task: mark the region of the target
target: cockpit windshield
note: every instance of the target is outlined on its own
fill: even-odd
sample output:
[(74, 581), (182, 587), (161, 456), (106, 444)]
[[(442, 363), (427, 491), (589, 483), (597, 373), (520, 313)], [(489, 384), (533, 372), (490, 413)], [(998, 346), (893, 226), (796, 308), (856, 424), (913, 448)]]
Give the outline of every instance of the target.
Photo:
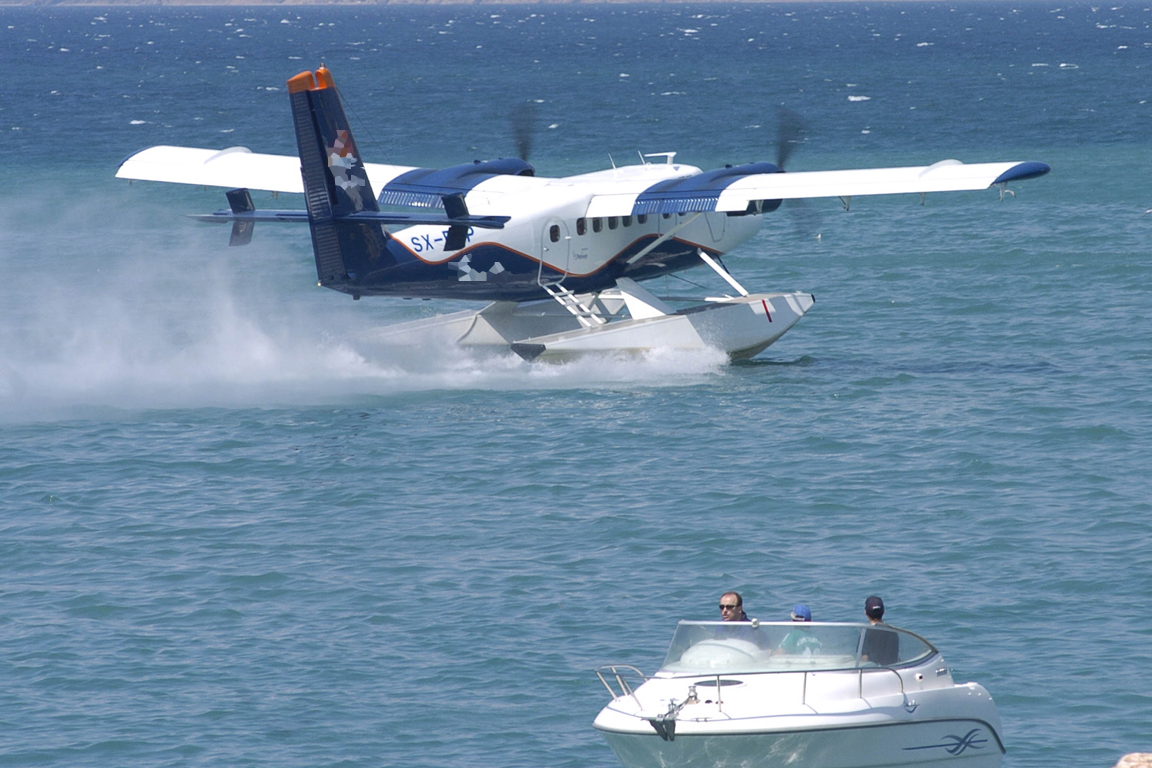
[(699, 674), (842, 670), (859, 668), (907, 666), (921, 662), (937, 652), (933, 646), (915, 634), (886, 625), (798, 622), (763, 623), (755, 622), (708, 622), (680, 621), (660, 672), (676, 674)]

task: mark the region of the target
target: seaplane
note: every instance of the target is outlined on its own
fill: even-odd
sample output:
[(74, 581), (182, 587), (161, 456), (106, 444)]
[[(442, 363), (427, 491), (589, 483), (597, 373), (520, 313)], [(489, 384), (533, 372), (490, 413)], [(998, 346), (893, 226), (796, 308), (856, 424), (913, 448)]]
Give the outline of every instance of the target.
[[(309, 226), (319, 285), (348, 295), (486, 301), (481, 309), (450, 313), (375, 330), (379, 343), (437, 336), (463, 346), (510, 350), (530, 361), (560, 360), (588, 353), (644, 352), (656, 349), (720, 350), (734, 360), (750, 358), (774, 343), (814, 305), (814, 296), (801, 292), (750, 293), (725, 267), (721, 257), (751, 238), (784, 200), (839, 197), (845, 208), (858, 196), (948, 192), (999, 188), (1000, 198), (1015, 192), (1006, 185), (1048, 174), (1050, 166), (1035, 161), (967, 164), (949, 159), (926, 166), (785, 173), (781, 163), (755, 162), (707, 170), (677, 162), (673, 151), (641, 156), (641, 163), (559, 178), (538, 177), (525, 156), (475, 161), (442, 169), (364, 163), (331, 72), (323, 65), (286, 81), (299, 156), (261, 154), (239, 146), (220, 150), (158, 145), (135, 153), (118, 166), (118, 178), (226, 188), (229, 208), (192, 218), (232, 224), (230, 245), (247, 245), (257, 223), (300, 223)], [(684, 297), (657, 297), (642, 282), (698, 267), (712, 268), (728, 286), (724, 295), (700, 297), (683, 307)], [(304, 195), (304, 209), (256, 210), (250, 190)]]

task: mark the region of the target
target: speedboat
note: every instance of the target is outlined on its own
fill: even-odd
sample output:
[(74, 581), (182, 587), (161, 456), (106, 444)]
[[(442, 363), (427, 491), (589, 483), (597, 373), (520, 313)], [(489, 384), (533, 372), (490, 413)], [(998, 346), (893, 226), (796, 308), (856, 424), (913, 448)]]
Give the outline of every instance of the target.
[(967, 768), (999, 767), (1004, 750), (998, 713), (989, 692), (977, 683), (956, 683), (938, 650), (920, 635), (883, 624), (791, 622), (752, 622), (680, 621), (662, 667), (650, 678), (631, 665), (608, 665), (595, 670), (613, 698), (594, 721), (625, 768), (809, 768), (936, 767), (946, 762)]

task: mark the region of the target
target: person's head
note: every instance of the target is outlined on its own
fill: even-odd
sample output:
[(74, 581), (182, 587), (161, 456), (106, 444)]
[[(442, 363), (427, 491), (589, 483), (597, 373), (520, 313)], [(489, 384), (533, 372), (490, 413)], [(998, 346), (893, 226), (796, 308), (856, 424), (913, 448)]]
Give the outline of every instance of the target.
[(796, 604), (791, 613), (791, 617), (792, 621), (808, 622), (812, 621), (812, 617), (810, 609), (806, 604)]
[(865, 612), (870, 621), (874, 623), (882, 620), (885, 610), (883, 600), (878, 596), (873, 595), (867, 598), (865, 605)]
[(744, 614), (742, 607), (742, 598), (740, 594), (736, 592), (727, 592), (721, 596), (719, 604), (722, 620), (727, 621), (737, 621), (742, 619)]

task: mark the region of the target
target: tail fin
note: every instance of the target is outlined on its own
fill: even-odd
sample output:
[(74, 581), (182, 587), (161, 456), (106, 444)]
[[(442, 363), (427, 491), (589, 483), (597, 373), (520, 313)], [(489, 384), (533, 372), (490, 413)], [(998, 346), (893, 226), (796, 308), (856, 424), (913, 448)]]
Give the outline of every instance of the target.
[(379, 222), (336, 221), (336, 217), (364, 211), (379, 212), (378, 205), (329, 70), (322, 66), (315, 72), (303, 72), (290, 79), (288, 83), (318, 278), (321, 285), (358, 296), (357, 287), (369, 272), (391, 265), (394, 261), (386, 247), (387, 236)]

